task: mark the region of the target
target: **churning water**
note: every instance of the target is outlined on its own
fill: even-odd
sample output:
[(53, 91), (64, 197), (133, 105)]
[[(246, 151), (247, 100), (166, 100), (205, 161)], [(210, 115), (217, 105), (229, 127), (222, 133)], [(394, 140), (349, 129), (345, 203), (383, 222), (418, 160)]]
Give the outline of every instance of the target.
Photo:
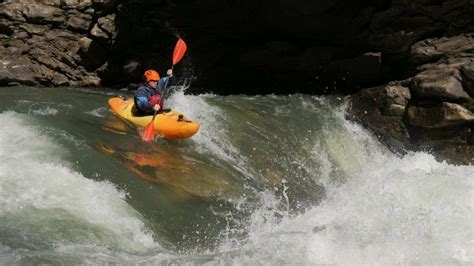
[(390, 152), (364, 129), (344, 119), (344, 99), (336, 96), (319, 97), (304, 95), (276, 96), (248, 96), (185, 95), (180, 91), (173, 94), (166, 105), (202, 123), (200, 131), (190, 139), (175, 141), (157, 140), (151, 144), (140, 142), (139, 132), (115, 117), (106, 106), (107, 99), (119, 93), (111, 90), (88, 89), (9, 87), (0, 90), (0, 264), (98, 264), (233, 264), (256, 265), (372, 264), (474, 264), (474, 166), (456, 166), (437, 161), (427, 153), (410, 153), (401, 157)]

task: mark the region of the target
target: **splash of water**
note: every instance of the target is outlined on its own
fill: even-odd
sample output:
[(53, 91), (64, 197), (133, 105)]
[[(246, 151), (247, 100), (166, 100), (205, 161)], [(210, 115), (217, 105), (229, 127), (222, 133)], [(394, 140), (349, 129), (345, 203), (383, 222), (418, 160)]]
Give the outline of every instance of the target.
[[(159, 247), (142, 222), (139, 214), (125, 202), (126, 195), (109, 182), (97, 182), (86, 178), (79, 173), (72, 170), (70, 165), (62, 158), (67, 152), (32, 125), (28, 117), (12, 112), (0, 113), (0, 122), (3, 126), (0, 131), (0, 207), (0, 232), (3, 236), (2, 243), (12, 247), (24, 247), (28, 250), (35, 250), (45, 245), (51, 249), (65, 249), (69, 245), (98, 246), (106, 249), (142, 252)], [(23, 238), (11, 237), (6, 233), (20, 231)], [(45, 243), (36, 239), (49, 239)]]

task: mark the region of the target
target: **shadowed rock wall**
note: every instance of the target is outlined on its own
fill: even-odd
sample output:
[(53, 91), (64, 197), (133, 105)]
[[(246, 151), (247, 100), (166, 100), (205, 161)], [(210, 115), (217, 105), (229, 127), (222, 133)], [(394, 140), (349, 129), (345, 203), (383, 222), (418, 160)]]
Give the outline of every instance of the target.
[(474, 10), (472, 1), (456, 0), (377, 1), (373, 0), (351, 1), (345, 0), (291, 1), (249, 0), (245, 1), (181, 0), (172, 1), (164, 0), (151, 1), (135, 0), (75, 0), (15, 1), (0, 1), (0, 51), (2, 55), (0, 70), (0, 84), (18, 83), (51, 86), (125, 86), (140, 79), (140, 73), (150, 66), (163, 72), (169, 67), (171, 52), (178, 35), (188, 42), (189, 52), (177, 70), (190, 70), (195, 76), (191, 90), (195, 92), (212, 91), (224, 94), (237, 93), (283, 93), (302, 92), (319, 94), (336, 92), (351, 93), (365, 87), (381, 84), (389, 80), (406, 78), (413, 74), (416, 67), (406, 59), (411, 45), (426, 38), (448, 36), (473, 31)]

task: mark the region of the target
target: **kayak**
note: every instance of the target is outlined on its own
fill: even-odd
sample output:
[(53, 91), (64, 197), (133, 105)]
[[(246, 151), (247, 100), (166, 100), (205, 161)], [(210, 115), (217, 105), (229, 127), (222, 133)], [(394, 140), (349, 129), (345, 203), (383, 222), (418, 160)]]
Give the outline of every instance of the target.
[[(189, 138), (195, 134), (199, 130), (200, 124), (191, 120), (179, 112), (168, 109), (158, 112), (153, 123), (155, 132), (164, 138), (169, 139)], [(115, 115), (137, 127), (144, 127), (149, 124), (153, 117), (152, 115), (146, 116), (134, 116), (132, 113), (132, 109), (134, 105), (134, 102), (133, 98), (127, 98), (119, 96), (108, 99), (108, 105)]]

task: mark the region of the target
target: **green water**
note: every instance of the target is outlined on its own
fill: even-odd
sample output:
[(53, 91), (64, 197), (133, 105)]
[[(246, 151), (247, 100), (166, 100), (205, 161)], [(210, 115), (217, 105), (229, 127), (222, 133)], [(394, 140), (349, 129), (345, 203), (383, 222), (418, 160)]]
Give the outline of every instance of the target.
[[(344, 120), (343, 99), (336, 96), (318, 97), (303, 95), (279, 96), (248, 96), (184, 95), (179, 87), (167, 102), (168, 106), (201, 123), (200, 131), (190, 139), (172, 141), (157, 139), (152, 143), (141, 142), (138, 129), (125, 124), (111, 113), (106, 106), (107, 99), (119, 94), (132, 96), (132, 92), (93, 88), (89, 89), (11, 87), (0, 89), (0, 181), (0, 263), (51, 264), (103, 263), (240, 264), (305, 264), (341, 262), (324, 253), (310, 251), (321, 245), (333, 251), (328, 239), (344, 239), (365, 250), (365, 235), (346, 235), (339, 231), (347, 225), (354, 230), (367, 221), (345, 217), (365, 212), (369, 203), (363, 201), (368, 188), (359, 184), (382, 184), (396, 177), (441, 178), (440, 187), (445, 187), (444, 178), (456, 178), (468, 186), (449, 185), (449, 191), (469, 195), (472, 183), (468, 177), (474, 172), (472, 167), (457, 167), (438, 163), (428, 154), (412, 154), (410, 158), (398, 158), (383, 147), (369, 134), (359, 127)], [(393, 197), (388, 204), (403, 202), (404, 218), (419, 217), (419, 212), (411, 212), (412, 197)], [(456, 216), (455, 221), (438, 229), (453, 232), (456, 224), (465, 230), (473, 230), (468, 220)], [(440, 259), (446, 262), (472, 260), (472, 251), (457, 256), (450, 255)], [(439, 248), (412, 254), (407, 250), (404, 257), (414, 258), (421, 255), (427, 261)], [(404, 225), (395, 217), (377, 225), (403, 229)], [(377, 187), (370, 194), (376, 195), (374, 202), (384, 202), (386, 188)], [(418, 172), (417, 168), (398, 172), (417, 161), (421, 168), (439, 169), (432, 173)], [(388, 233), (381, 229), (375, 243), (382, 247)], [(350, 202), (360, 202), (350, 210), (340, 211), (351, 204), (344, 203), (348, 194), (353, 196)], [(377, 261), (380, 251), (361, 259), (366, 262)], [(473, 206), (455, 202), (451, 210), (465, 209)], [(425, 241), (424, 235), (409, 231), (417, 240)], [(442, 209), (435, 202), (427, 201), (435, 210)], [(435, 235), (430, 237), (438, 244), (442, 239)], [(339, 194), (347, 185), (350, 193)], [(459, 243), (465, 240), (460, 234), (455, 240)], [(317, 241), (320, 233), (329, 237)], [(345, 248), (338, 246), (333, 248), (343, 253)], [(393, 181), (392, 188), (398, 188), (399, 182)], [(357, 179), (370, 181), (352, 183)], [(320, 226), (321, 221), (333, 218)], [(382, 216), (377, 212), (368, 215)], [(321, 254), (322, 258), (310, 254)]]

